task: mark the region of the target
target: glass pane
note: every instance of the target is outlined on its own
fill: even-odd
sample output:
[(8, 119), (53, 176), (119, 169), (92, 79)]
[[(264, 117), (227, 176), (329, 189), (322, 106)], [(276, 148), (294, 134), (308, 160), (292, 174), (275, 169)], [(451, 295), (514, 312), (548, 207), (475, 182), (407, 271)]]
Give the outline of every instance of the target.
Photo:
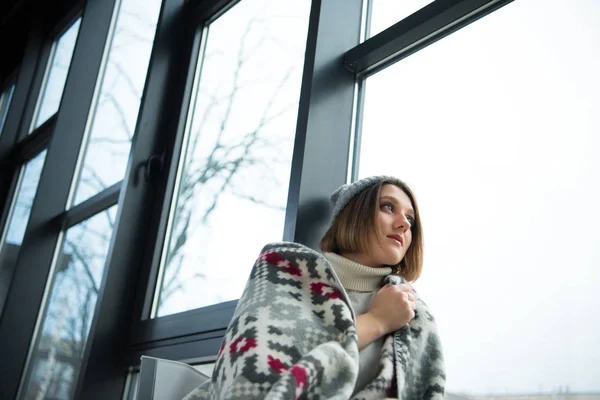
[(1, 136), (6, 118), (8, 114), (9, 107), (11, 102), (13, 93), (14, 93), (15, 86), (13, 83), (6, 91), (1, 94), (0, 99), (0, 136)]
[(80, 365), (95, 307), (99, 288), (101, 284), (104, 268), (117, 210), (117, 205), (67, 230), (65, 239), (60, 253), (57, 258), (48, 302), (37, 340), (30, 361), (27, 380), (24, 386), (22, 399), (56, 399), (65, 400), (74, 398), (72, 391), (77, 380)]
[[(170, 237), (166, 244), (164, 265), (155, 305), (159, 316), (239, 298), (255, 257), (267, 241), (278, 241), (282, 238), (293, 145), (310, 7), (310, 0), (280, 1), (246, 0), (237, 4), (210, 26), (198, 89), (187, 145), (171, 222)], [(235, 261), (229, 263), (222, 255), (232, 253), (234, 245)]]
[(75, 198), (75, 205), (83, 201), (123, 179), (126, 168), (131, 145), (131, 140), (135, 130), (141, 98), (146, 78), (151, 51), (161, 4), (161, 0), (122, 0), (114, 34), (112, 39), (96, 108), (91, 114), (92, 124), (81, 174), (78, 183)]
[(369, 37), (373, 37), (384, 30), (388, 28), (429, 4), (435, 0), (372, 0), (371, 22), (370, 26)]
[(45, 159), (47, 150), (44, 150), (34, 158), (26, 164), (20, 184), (18, 188), (16, 199), (10, 217), (5, 239), (5, 243), (15, 246), (20, 246), (22, 241), (29, 218), (33, 202), (37, 189)]
[(57, 112), (59, 108), (69, 68), (74, 50), (79, 28), (82, 18), (78, 18), (60, 37), (55, 44), (54, 50), (52, 55), (44, 87), (43, 87), (38, 108), (31, 131), (39, 127)]
[(8, 291), (14, 271), (27, 224), (30, 216), (31, 209), (40, 178), (46, 155), (46, 149), (25, 165), (16, 193), (8, 219), (4, 239), (0, 234), (0, 255), (0, 314), (2, 313), (5, 297)]
[(360, 176), (384, 173), (396, 175), (412, 186), (420, 202), (426, 241), (424, 274), (415, 286), (436, 315), (445, 351), (449, 393), (472, 398), (490, 398), (493, 394), (523, 398), (525, 393), (543, 398), (574, 398), (583, 392), (596, 399), (600, 390), (598, 333), (600, 329), (600, 272), (600, 207), (600, 159), (597, 154), (600, 147), (600, 56), (599, 4), (596, 0), (558, 1), (531, 0), (514, 2), (369, 78), (365, 107), (360, 168)]

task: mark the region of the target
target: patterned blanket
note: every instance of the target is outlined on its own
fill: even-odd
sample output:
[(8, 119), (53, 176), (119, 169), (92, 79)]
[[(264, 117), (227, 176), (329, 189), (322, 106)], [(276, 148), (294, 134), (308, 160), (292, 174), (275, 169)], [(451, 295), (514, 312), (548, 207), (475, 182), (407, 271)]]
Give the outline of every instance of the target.
[[(425, 303), (417, 298), (417, 313), (410, 325), (386, 337), (381, 354), (378, 377), (358, 393), (352, 393), (358, 372), (358, 352), (355, 316), (345, 291), (336, 276), (331, 265), (322, 255), (307, 247), (296, 243), (274, 243), (266, 246), (255, 263), (244, 291), (222, 343), (211, 380), (188, 394), (184, 400), (213, 399), (377, 399), (389, 397), (411, 400), (424, 399), (443, 400), (445, 377), (441, 348), (434, 320)], [(394, 283), (401, 283), (401, 278), (393, 275)]]

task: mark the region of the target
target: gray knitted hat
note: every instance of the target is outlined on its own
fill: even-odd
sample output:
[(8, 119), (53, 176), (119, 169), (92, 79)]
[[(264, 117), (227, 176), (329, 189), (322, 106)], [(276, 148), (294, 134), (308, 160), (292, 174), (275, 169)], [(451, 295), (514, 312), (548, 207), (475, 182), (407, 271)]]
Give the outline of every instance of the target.
[(332, 222), (344, 208), (354, 197), (367, 188), (383, 181), (388, 181), (396, 184), (400, 186), (406, 186), (401, 180), (391, 176), (374, 176), (365, 178), (352, 183), (343, 185), (333, 192), (330, 198), (333, 205)]

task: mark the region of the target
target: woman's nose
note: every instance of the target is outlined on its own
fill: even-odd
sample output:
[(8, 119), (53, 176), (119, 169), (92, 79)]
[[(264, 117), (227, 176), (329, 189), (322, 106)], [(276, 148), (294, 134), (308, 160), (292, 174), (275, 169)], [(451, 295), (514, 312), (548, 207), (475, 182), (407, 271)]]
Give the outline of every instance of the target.
[(395, 228), (397, 229), (401, 229), (403, 233), (404, 232), (410, 228), (410, 223), (406, 217), (402, 215), (401, 215), (396, 219), (395, 224)]

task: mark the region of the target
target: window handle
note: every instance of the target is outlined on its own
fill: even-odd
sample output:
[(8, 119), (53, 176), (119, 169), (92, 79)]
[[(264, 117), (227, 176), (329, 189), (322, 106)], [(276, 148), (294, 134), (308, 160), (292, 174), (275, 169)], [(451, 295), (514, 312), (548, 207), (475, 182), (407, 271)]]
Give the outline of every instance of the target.
[(160, 176), (164, 169), (165, 152), (163, 151), (160, 155), (156, 154), (151, 155), (147, 160), (145, 164), (144, 173), (144, 178), (146, 182), (150, 182)]

